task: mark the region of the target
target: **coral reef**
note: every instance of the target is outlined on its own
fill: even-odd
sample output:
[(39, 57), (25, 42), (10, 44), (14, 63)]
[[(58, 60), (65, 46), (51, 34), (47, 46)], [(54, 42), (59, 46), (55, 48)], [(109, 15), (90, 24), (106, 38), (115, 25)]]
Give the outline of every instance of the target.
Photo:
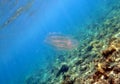
[[(58, 58), (51, 68), (52, 69), (47, 70), (47, 74), (49, 75), (44, 82), (41, 82), (39, 81), (43, 79), (39, 79), (44, 76), (41, 74), (29, 77), (26, 81), (27, 81), (27, 84), (120, 84), (120, 5), (118, 5), (118, 3), (120, 4), (120, 1), (117, 0), (117, 3), (112, 4), (112, 6), (110, 6), (110, 10), (104, 17), (103, 22), (102, 20), (100, 24), (97, 24), (95, 23), (88, 26), (87, 26), (90, 31), (88, 34), (89, 37), (83, 41), (81, 41), (81, 44), (83, 45), (79, 45), (78, 48), (74, 49), (68, 53), (63, 55), (58, 56)], [(92, 32), (96, 33), (92, 35), (91, 32), (94, 33)]]
[(56, 75), (57, 78), (61, 73), (64, 73), (68, 71), (69, 67), (65, 64), (63, 65), (62, 66)]
[[(101, 53), (102, 55), (102, 57), (94, 61), (96, 70), (95, 71), (92, 75), (90, 75), (85, 79), (84, 80), (86, 81), (81, 81), (78, 83), (83, 84), (88, 84), (86, 83), (93, 84), (120, 84), (120, 48), (119, 46), (113, 47), (113, 45), (109, 45), (109, 47)], [(118, 47), (117, 48), (117, 49), (114, 48)], [(120, 43), (115, 43), (118, 44)]]

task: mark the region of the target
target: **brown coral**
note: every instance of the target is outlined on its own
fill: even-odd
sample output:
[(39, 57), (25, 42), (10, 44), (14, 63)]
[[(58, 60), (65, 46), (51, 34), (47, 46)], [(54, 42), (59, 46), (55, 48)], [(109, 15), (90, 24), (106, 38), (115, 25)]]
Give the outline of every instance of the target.
[(107, 50), (102, 51), (102, 55), (106, 58), (110, 57), (108, 56), (110, 55), (117, 50), (116, 49), (114, 46), (111, 46), (106, 49)]

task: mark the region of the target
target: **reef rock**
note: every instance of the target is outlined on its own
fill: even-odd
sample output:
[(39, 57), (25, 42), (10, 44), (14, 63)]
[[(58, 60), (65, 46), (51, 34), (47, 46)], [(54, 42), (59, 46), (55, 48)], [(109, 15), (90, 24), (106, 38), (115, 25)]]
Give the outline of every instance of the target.
[(57, 77), (62, 73), (64, 73), (68, 71), (69, 69), (68, 65), (64, 64), (63, 64), (59, 70), (56, 76)]

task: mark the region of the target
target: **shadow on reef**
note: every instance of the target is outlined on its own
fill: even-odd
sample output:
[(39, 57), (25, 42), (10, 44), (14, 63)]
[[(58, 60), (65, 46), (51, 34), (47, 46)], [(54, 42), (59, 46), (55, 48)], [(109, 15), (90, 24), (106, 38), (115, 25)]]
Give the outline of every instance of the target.
[(57, 78), (61, 73), (64, 73), (68, 71), (69, 67), (68, 66), (64, 64), (63, 66), (62, 64), (62, 66), (56, 75)]

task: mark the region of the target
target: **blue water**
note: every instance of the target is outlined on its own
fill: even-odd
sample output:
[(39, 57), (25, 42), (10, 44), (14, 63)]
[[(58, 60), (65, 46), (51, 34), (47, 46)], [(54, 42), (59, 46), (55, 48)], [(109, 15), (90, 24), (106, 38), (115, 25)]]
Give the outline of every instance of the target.
[[(47, 36), (50, 32), (59, 32), (66, 35), (71, 36), (75, 36), (77, 35), (79, 31), (84, 33), (85, 34), (87, 33), (86, 29), (83, 27), (97, 21), (100, 18), (98, 17), (103, 15), (110, 9), (106, 9), (108, 5), (107, 5), (109, 1), (105, 0), (20, 0), (0, 0), (0, 84), (24, 84), (25, 80), (27, 76), (42, 68), (45, 68), (48, 64), (49, 63), (53, 62), (58, 51), (56, 51), (47, 45), (44, 41)], [(22, 9), (19, 13), (18, 11), (22, 6)]]

